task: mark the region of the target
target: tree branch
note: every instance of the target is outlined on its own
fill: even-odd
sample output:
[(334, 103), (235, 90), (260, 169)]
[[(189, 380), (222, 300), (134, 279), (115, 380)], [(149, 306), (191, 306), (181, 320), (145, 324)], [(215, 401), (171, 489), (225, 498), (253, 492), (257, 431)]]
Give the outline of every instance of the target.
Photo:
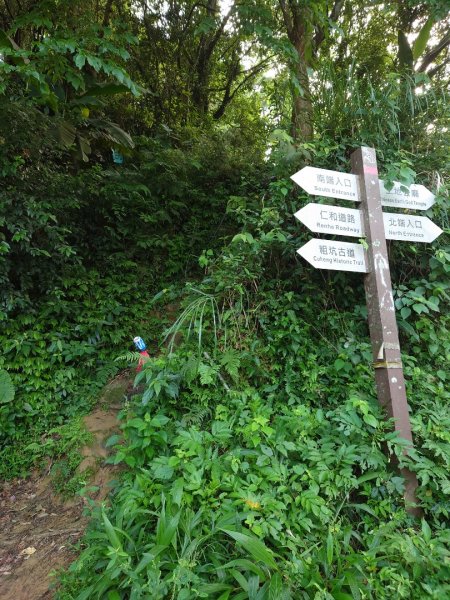
[(450, 63), (450, 58), (447, 58), (444, 62), (437, 66), (427, 72), (427, 76), (430, 78), (431, 78), (444, 68), (446, 65)]
[(450, 32), (448, 32), (440, 41), (437, 45), (432, 48), (424, 57), (422, 62), (419, 68), (418, 67), (418, 72), (422, 72), (426, 70), (426, 69), (437, 57), (450, 43)]
[(228, 104), (231, 102), (239, 90), (243, 88), (247, 83), (259, 73), (261, 72), (266, 65), (275, 55), (271, 55), (253, 67), (241, 73), (242, 74), (247, 73), (246, 77), (237, 85), (235, 89), (231, 93), (231, 86), (234, 79), (228, 80), (224, 96), (220, 105), (213, 115), (213, 119), (217, 120), (222, 117)]
[(226, 25), (234, 12), (236, 7), (235, 2), (233, 4), (228, 12), (224, 17), (217, 30), (215, 34), (208, 44), (207, 47), (207, 55), (209, 59), (213, 51), (219, 40), (222, 35)]
[(108, 0), (106, 4), (102, 23), (103, 27), (108, 27), (109, 25), (110, 20), (112, 11), (113, 3), (114, 5), (114, 0)]
[[(333, 7), (329, 15), (328, 14), (328, 19), (333, 22), (337, 21), (344, 5), (345, 0), (335, 0)], [(326, 27), (322, 26), (317, 29), (316, 34), (313, 41), (314, 51), (316, 52), (320, 45), (325, 39), (325, 28)]]
[(289, 39), (291, 40), (291, 39), (293, 35), (293, 25), (292, 16), (289, 11), (286, 5), (286, 0), (279, 0), (279, 4), (282, 12)]

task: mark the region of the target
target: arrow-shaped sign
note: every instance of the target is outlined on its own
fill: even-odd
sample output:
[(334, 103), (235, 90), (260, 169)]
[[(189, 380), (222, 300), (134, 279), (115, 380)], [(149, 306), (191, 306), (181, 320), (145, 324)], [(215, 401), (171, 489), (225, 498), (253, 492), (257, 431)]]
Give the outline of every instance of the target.
[(435, 202), (435, 197), (433, 193), (428, 190), (425, 186), (418, 184), (413, 184), (408, 187), (404, 186), (399, 182), (394, 182), (393, 188), (388, 191), (385, 187), (383, 180), (379, 180), (380, 188), (380, 193), (382, 201), (382, 206), (405, 208), (415, 210), (426, 210), (432, 206)]
[(367, 269), (365, 261), (363, 246), (358, 244), (336, 241), (317, 239), (311, 239), (296, 252), (316, 268), (325, 269), (350, 271), (367, 273)]
[(361, 220), (361, 211), (356, 209), (342, 208), (338, 206), (324, 205), (314, 203), (310, 203), (295, 213), (295, 217), (312, 231), (316, 232), (356, 237), (363, 237), (363, 228)]
[(426, 217), (420, 217), (413, 215), (409, 215), (389, 213), (383, 213), (384, 226), (386, 239), (415, 242), (430, 243), (436, 239), (442, 232), (442, 229)]
[[(307, 166), (291, 176), (291, 179), (307, 192), (315, 195), (350, 200), (355, 202), (360, 201), (358, 186), (358, 176), (350, 174)], [(399, 182), (393, 182), (393, 188), (388, 191), (385, 187), (383, 180), (379, 180), (380, 193), (382, 206), (387, 206), (417, 210), (426, 210), (434, 204), (435, 196), (424, 185), (414, 184), (408, 187), (404, 186)]]
[[(337, 206), (310, 203), (295, 213), (295, 217), (312, 231), (316, 232), (353, 237), (364, 237), (364, 228), (361, 216), (361, 210), (344, 208)], [(389, 213), (383, 213), (384, 226), (386, 239), (415, 242), (432, 243), (443, 231), (427, 217)]]
[(291, 179), (307, 192), (316, 195), (335, 198), (340, 198), (353, 201), (359, 201), (357, 177), (353, 174), (347, 174), (334, 171), (307, 166), (291, 176)]

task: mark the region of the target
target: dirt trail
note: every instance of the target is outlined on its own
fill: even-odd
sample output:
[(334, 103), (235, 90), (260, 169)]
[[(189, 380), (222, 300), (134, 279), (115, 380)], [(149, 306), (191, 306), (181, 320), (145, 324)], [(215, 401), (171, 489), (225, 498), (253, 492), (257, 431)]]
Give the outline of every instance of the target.
[[(34, 472), (30, 478), (3, 483), (0, 492), (0, 600), (40, 600), (52, 598), (50, 572), (66, 566), (76, 558), (70, 546), (81, 537), (87, 524), (87, 519), (83, 514), (85, 499), (78, 497), (64, 502), (53, 492), (50, 475)], [(107, 385), (103, 392), (97, 408), (84, 419), (86, 427), (93, 435), (93, 442), (82, 450), (83, 460), (79, 472), (91, 467), (95, 471), (89, 485), (98, 487), (97, 491), (89, 495), (96, 501), (101, 501), (106, 497), (118, 472), (118, 468), (103, 463), (108, 453), (104, 443), (118, 427), (116, 417), (130, 382), (129, 377), (119, 377)]]

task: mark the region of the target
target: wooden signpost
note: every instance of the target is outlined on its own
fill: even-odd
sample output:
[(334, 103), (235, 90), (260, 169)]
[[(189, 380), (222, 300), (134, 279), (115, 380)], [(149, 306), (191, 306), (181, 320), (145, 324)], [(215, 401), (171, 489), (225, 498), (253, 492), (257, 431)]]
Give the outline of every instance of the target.
[[(386, 239), (403, 240), (413, 242), (431, 242), (443, 231), (426, 217), (381, 212), (383, 206), (425, 210), (434, 203), (434, 195), (422, 185), (416, 185), (405, 188), (395, 182), (392, 190), (387, 190), (378, 176), (375, 149), (363, 147), (354, 152), (351, 157), (352, 173), (346, 174), (307, 166), (291, 178), (307, 192), (317, 195), (361, 202), (361, 210), (311, 203), (295, 213), (296, 217), (313, 231), (338, 235), (366, 238), (365, 248), (360, 244), (320, 239), (313, 239), (296, 251), (316, 268), (365, 272), (365, 289), (377, 393), (380, 403), (394, 420), (396, 431), (412, 445), (412, 437), (392, 290)], [(405, 480), (405, 500), (409, 512), (415, 512), (417, 480), (415, 474), (407, 469), (401, 469)]]

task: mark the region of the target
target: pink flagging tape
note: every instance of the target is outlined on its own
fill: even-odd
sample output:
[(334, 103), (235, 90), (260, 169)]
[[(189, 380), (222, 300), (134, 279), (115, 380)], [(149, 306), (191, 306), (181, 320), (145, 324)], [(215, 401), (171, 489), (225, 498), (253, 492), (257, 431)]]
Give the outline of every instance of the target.
[(375, 175), (379, 174), (378, 173), (377, 167), (368, 165), (364, 165), (364, 173)]

